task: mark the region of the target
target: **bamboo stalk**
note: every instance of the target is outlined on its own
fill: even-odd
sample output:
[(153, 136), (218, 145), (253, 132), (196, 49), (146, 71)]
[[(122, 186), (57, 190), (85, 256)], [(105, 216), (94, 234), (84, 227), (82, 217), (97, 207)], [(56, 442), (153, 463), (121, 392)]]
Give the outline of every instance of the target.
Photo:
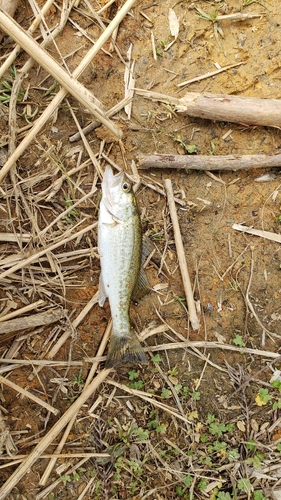
[(139, 163), (139, 169), (161, 168), (199, 170), (214, 171), (218, 170), (225, 171), (245, 170), (253, 168), (264, 168), (281, 167), (281, 154), (273, 155), (228, 155), (224, 156), (192, 155), (155, 154), (148, 155), (139, 155), (138, 159)]
[(87, 400), (92, 394), (106, 378), (112, 369), (103, 369), (77, 399), (49, 431), (37, 445), (29, 455), (3, 485), (0, 489), (0, 500), (5, 500), (11, 491), (25, 474), (30, 469), (37, 459), (41, 457), (41, 456), (49, 445), (57, 436)]
[(190, 322), (192, 326), (193, 330), (198, 330), (200, 326), (196, 311), (190, 279), (181, 235), (174, 199), (171, 180), (166, 178), (165, 185), (171, 218), (173, 226), (175, 241), (179, 263), (186, 297), (188, 307), (189, 317)]
[[(59, 106), (66, 95), (68, 93), (63, 87), (55, 97), (39, 118), (35, 123), (32, 128), (15, 150), (13, 154), (9, 157), (7, 161), (0, 171), (0, 184), (14, 164), (24, 152), (48, 120)], [(72, 75), (74, 78), (78, 78), (92, 61), (95, 56), (111, 35), (114, 30), (119, 24), (134, 4), (135, 0), (127, 0), (123, 6), (88, 53), (86, 55), (75, 70)]]
[(119, 138), (122, 138), (122, 131), (106, 117), (104, 112), (98, 107), (96, 99), (91, 92), (82, 85), (79, 81), (69, 74), (28, 34), (22, 30), (20, 26), (9, 16), (0, 11), (0, 28), (4, 29), (11, 37), (18, 44), (31, 56), (49, 73), (74, 97), (87, 109), (91, 111), (93, 115), (111, 131), (115, 135)]

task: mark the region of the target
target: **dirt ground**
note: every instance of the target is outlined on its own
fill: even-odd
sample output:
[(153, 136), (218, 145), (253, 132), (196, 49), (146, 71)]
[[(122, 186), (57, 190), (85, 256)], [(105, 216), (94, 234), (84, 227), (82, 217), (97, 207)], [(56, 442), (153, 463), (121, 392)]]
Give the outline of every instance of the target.
[[(121, 142), (102, 125), (86, 135), (93, 159), (83, 141), (69, 142), (78, 129), (74, 117), (82, 128), (91, 123), (92, 115), (69, 94), (25, 150), (0, 185), (0, 327), (7, 315), (31, 304), (30, 308), (18, 313), (23, 325), (9, 333), (5, 327), (0, 337), (0, 412), (0, 498), (15, 499), (193, 499), (281, 499), (281, 432), (280, 324), (280, 248), (277, 242), (235, 231), (234, 222), (279, 234), (281, 219), (279, 168), (205, 173), (201, 171), (162, 169), (138, 170), (143, 183), (137, 193), (144, 234), (151, 239), (156, 249), (147, 269), (153, 291), (137, 304), (131, 306), (131, 322), (138, 333), (142, 333), (144, 346), (152, 348), (149, 366), (122, 366), (112, 373), (82, 405), (58, 452), (64, 429), (50, 440), (49, 445), (7, 492), (10, 478), (81, 394), (110, 319), (109, 303), (102, 309), (94, 302), (79, 322), (79, 315), (98, 291), (99, 267), (96, 225), (100, 195), (99, 167), (103, 172), (107, 159), (132, 174), (132, 160), (137, 166), (139, 155), (156, 153), (185, 155), (276, 154), (281, 147), (280, 129), (195, 119), (177, 114), (172, 106), (134, 94), (130, 119), (122, 108), (111, 120), (124, 132)], [(130, 46), (135, 87), (181, 98), (187, 91), (219, 93), (274, 99), (280, 99), (281, 14), (278, 0), (151, 1), (138, 0), (120, 24), (115, 48), (107, 41), (78, 80), (95, 95), (106, 111), (124, 99), (124, 72)], [(50, 103), (60, 88), (55, 79), (35, 62), (23, 79), (16, 104), (12, 87), (29, 56), (23, 50), (0, 81), (2, 154), (12, 153)], [(116, 1), (98, 14), (106, 2), (102, 0), (79, 1), (73, 6), (63, 30), (46, 49), (71, 74), (104, 31), (99, 22), (107, 26), (125, 2)], [(180, 227), (200, 323), (199, 332), (191, 329), (166, 197), (159, 193), (168, 178), (172, 181)], [(35, 32), (38, 42), (62, 20), (60, 1), (48, 10), (43, 27)], [(59, 320), (25, 328), (25, 317), (48, 310), (61, 311)], [(26, 31), (35, 17), (28, 2), (21, 2), (14, 18)], [(6, 384), (10, 381), (58, 410), (57, 414)], [(169, 8), (173, 9), (179, 22), (179, 34), (174, 44), (169, 25)], [(13, 40), (5, 38), (0, 54), (2, 64), (15, 46)], [(60, 454), (44, 483), (42, 477), (54, 452)], [(242, 61), (241, 65), (199, 80), (202, 75)], [(51, 352), (66, 332), (70, 333), (55, 353)], [(7, 449), (9, 432), (17, 450)], [(179, 88), (179, 83), (193, 79), (194, 83)], [(258, 182), (262, 174), (271, 174), (267, 181)], [(252, 18), (242, 19), (241, 14), (255, 14)], [(43, 250), (34, 260), (25, 260)]]

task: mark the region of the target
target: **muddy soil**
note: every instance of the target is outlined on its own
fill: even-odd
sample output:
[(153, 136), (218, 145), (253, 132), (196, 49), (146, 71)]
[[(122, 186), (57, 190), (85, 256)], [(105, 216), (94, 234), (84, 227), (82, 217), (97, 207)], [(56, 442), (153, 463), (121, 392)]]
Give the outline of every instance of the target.
[[(13, 499), (37, 498), (47, 485), (58, 482), (46, 492), (46, 498), (124, 499), (139, 498), (278, 498), (272, 493), (281, 477), (278, 466), (273, 474), (268, 468), (271, 462), (278, 463), (279, 415), (279, 397), (269, 381), (281, 364), (274, 356), (280, 350), (280, 244), (236, 231), (231, 227), (237, 223), (279, 234), (281, 213), (279, 168), (246, 171), (218, 172), (161, 170), (139, 171), (140, 177), (157, 187), (170, 177), (175, 196), (182, 200), (177, 209), (184, 247), (200, 321), (200, 331), (193, 331), (190, 325), (166, 197), (142, 185), (137, 195), (144, 233), (153, 241), (156, 251), (147, 269), (153, 291), (138, 304), (131, 304), (131, 320), (137, 332), (165, 324), (167, 329), (148, 338), (145, 344), (154, 348), (170, 342), (218, 342), (235, 350), (192, 346), (155, 351), (148, 367), (123, 366), (111, 375), (111, 380), (151, 393), (189, 419), (188, 423), (106, 382), (83, 406), (62, 450), (64, 454), (78, 453), (78, 458), (59, 458), (45, 486), (38, 485), (50, 458), (38, 459), (6, 498)], [(79, 79), (102, 103), (106, 111), (124, 98), (124, 71), (130, 47), (134, 64), (135, 87), (182, 98), (186, 91), (222, 93), (265, 98), (280, 99), (281, 13), (277, 0), (244, 2), (235, 0), (211, 1), (137, 2), (119, 26), (116, 51), (107, 42)], [(16, 170), (1, 185), (0, 232), (32, 233), (34, 237), (26, 244), (1, 240), (1, 260), (17, 254), (23, 259), (80, 222), (77, 231), (97, 220), (101, 184), (92, 163), (69, 179), (67, 172), (90, 157), (81, 140), (73, 143), (68, 139), (78, 131), (70, 109), (74, 112), (82, 128), (91, 122), (91, 115), (69, 95), (54, 117), (47, 123), (17, 162)], [(113, 118), (124, 134), (121, 143), (102, 126), (86, 135), (91, 148), (103, 170), (105, 163), (100, 150), (113, 162), (131, 172), (131, 161), (138, 163), (138, 155), (154, 153), (212, 155), (278, 153), (281, 146), (280, 129), (209, 121), (178, 115), (172, 105), (152, 101), (134, 93), (130, 120), (123, 110)], [(3, 279), (1, 294), (1, 316), (43, 298), (46, 305), (62, 306), (66, 313), (64, 323), (20, 332), (20, 347), (14, 358), (20, 360), (45, 360), (46, 345), (52, 345), (98, 290), (99, 267), (96, 227), (90, 232), (54, 251), (48, 260), (38, 262)], [(110, 318), (110, 310), (107, 302), (104, 308), (95, 305), (54, 357), (58, 361), (68, 361), (68, 366), (46, 366), (34, 377), (35, 367), (24, 365), (1, 374), (53, 405), (62, 415), (80, 394), (91, 365), (86, 361), (95, 356)], [(0, 393), (2, 411), (20, 455), (26, 456), (59, 418), (4, 384)], [(48, 50), (60, 63), (63, 57), (71, 73), (102, 32), (88, 5), (81, 2), (71, 11), (70, 20)], [(39, 117), (58, 89), (51, 76), (35, 64), (21, 85), (28, 98), (17, 103), (17, 128), (21, 129)], [(90, 192), (94, 182), (97, 190), (57, 224), (41, 243), (36, 236), (36, 227), (42, 230), (69, 206)], [(33, 17), (29, 4), (23, 2), (16, 11), (15, 19), (26, 31)], [(5, 450), (1, 458), (0, 489), (7, 481), (19, 462), (10, 465)], [(0, 124), (4, 149), (9, 141), (9, 105), (4, 103)], [(179, 21), (179, 36), (170, 47), (169, 8), (173, 8)], [(79, 259), (65, 264), (56, 263), (55, 254), (84, 250)], [(113, 18), (123, 2), (114, 2), (101, 14), (104, 24)], [(55, 4), (45, 17), (50, 28), (60, 20), (60, 8)], [(13, 340), (11, 336), (0, 343), (1, 368)], [(66, 173), (65, 180), (50, 201), (46, 197), (57, 179)], [(240, 62), (244, 64), (203, 79), (196, 79), (219, 68)], [(211, 419), (223, 426), (231, 425), (216, 436), (210, 431)], [(2, 61), (10, 54), (14, 43), (7, 41), (1, 48)], [(83, 458), (81, 454), (109, 452), (110, 458)], [(26, 203), (14, 192), (13, 175), (20, 184)], [(17, 71), (22, 67), (28, 56), (22, 52), (15, 61)], [(96, 12), (107, 2), (91, 0), (90, 5)], [(247, 447), (249, 440), (255, 441), (260, 457)], [(57, 437), (45, 452), (52, 455), (59, 441)], [(235, 14), (256, 14), (248, 19), (226, 17)], [(208, 449), (200, 435), (207, 436), (213, 447)], [(258, 182), (262, 174), (272, 174), (267, 182)], [(226, 447), (213, 448), (222, 436)], [(178, 86), (182, 81), (197, 80), (183, 88)], [(17, 136), (18, 145), (26, 131)], [(253, 350), (243, 354), (243, 346)], [(89, 411), (99, 397), (97, 407)], [(75, 22), (85, 31), (80, 33)], [(262, 355), (261, 350), (274, 355)]]

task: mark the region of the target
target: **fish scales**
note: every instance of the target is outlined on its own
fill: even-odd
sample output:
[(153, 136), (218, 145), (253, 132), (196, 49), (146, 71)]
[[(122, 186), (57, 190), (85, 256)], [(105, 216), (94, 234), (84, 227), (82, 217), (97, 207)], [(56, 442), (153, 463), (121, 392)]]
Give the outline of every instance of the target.
[(102, 307), (107, 297), (109, 301), (113, 324), (106, 366), (111, 367), (123, 361), (148, 362), (146, 357), (134, 331), (131, 326), (129, 313), (131, 297), (139, 276), (141, 261), (141, 247), (142, 243), (141, 230), (141, 223), (136, 200), (131, 184), (125, 173), (122, 171), (114, 176), (111, 168), (107, 166), (105, 170), (102, 186), (102, 198), (100, 206), (98, 244), (101, 263), (101, 269), (99, 295), (99, 302)]

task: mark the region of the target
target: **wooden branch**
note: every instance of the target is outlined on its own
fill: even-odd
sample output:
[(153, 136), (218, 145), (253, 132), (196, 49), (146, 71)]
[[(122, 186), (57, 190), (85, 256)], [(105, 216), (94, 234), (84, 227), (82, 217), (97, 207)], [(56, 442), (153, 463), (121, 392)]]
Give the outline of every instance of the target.
[(177, 215), (174, 199), (171, 181), (170, 179), (165, 179), (165, 184), (170, 212), (170, 216), (172, 221), (177, 252), (185, 293), (188, 307), (189, 319), (191, 323), (193, 330), (198, 330), (200, 326), (196, 311), (191, 284), (186, 261), (184, 248), (183, 245)]
[(19, 318), (11, 319), (6, 321), (0, 322), (0, 335), (8, 333), (15, 332), (32, 328), (53, 323), (61, 319), (64, 313), (62, 309), (58, 309), (54, 310), (50, 309), (50, 310), (31, 315), (32, 316), (22, 316)]
[(138, 157), (139, 163), (138, 168), (143, 169), (158, 168), (204, 170), (211, 171), (217, 170), (228, 171), (244, 170), (254, 168), (264, 168), (281, 167), (281, 154), (273, 155), (232, 155), (220, 156), (198, 155), (183, 155), (161, 154), (153, 154), (151, 155), (141, 155)]
[(217, 121), (230, 122), (251, 125), (281, 127), (281, 100), (275, 99), (267, 99), (248, 97), (242, 97), (233, 95), (189, 92), (183, 97), (179, 99), (174, 97), (154, 92), (141, 89), (135, 89), (135, 93), (146, 98), (174, 105), (177, 112), (193, 117)]
[(178, 112), (189, 116), (202, 118), (212, 120), (239, 123), (253, 125), (277, 127), (281, 127), (281, 101), (276, 99), (267, 99), (229, 95), (204, 93), (204, 94), (189, 92), (179, 100), (179, 105), (176, 107)]

